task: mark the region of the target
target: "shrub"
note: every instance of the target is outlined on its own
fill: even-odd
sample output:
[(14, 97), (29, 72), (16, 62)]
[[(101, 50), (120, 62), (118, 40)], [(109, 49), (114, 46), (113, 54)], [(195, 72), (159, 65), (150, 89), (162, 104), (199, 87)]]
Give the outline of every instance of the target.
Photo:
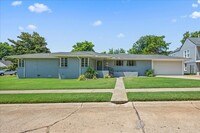
[(97, 79), (97, 77), (95, 76), (93, 76), (93, 79)]
[(154, 77), (155, 76), (154, 71), (155, 70), (150, 69), (146, 71), (145, 74), (146, 76), (150, 77)]
[(109, 79), (107, 78), (111, 78), (111, 76), (109, 74), (107, 74), (103, 76), (105, 77), (103, 78)]
[(16, 70), (17, 66), (16, 64), (12, 64), (7, 67), (9, 70)]
[(78, 79), (79, 81), (83, 81), (87, 79), (86, 78), (85, 75), (80, 75)]
[(91, 79), (92, 78), (97, 75), (97, 73), (93, 68), (89, 67), (88, 67), (85, 73), (85, 75), (86, 77)]

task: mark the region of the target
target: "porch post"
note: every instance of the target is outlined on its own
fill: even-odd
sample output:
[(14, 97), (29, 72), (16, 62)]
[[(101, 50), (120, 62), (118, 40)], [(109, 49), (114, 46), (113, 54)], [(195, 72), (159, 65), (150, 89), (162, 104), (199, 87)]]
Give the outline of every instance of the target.
[(154, 68), (154, 64), (152, 59), (152, 71)]

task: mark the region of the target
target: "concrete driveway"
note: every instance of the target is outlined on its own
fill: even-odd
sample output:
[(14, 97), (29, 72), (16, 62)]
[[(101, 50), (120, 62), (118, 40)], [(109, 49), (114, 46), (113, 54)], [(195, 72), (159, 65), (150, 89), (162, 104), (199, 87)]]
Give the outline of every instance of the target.
[(21, 132), (40, 133), (60, 133), (64, 132), (69, 133), (103, 133), (101, 132), (110, 133), (122, 133), (120, 132), (129, 133), (170, 133), (168, 132), (179, 133), (187, 132), (194, 133), (199, 133), (200, 129), (200, 102), (139, 102), (129, 103), (121, 105), (117, 105), (110, 103), (83, 103), (85, 104), (78, 103), (72, 104), (68, 103), (60, 104), (20, 104), (0, 105), (0, 133), (17, 133)]
[(175, 78), (188, 79), (200, 80), (200, 76), (196, 75), (185, 75), (181, 76), (157, 76), (155, 77), (160, 77), (171, 78)]

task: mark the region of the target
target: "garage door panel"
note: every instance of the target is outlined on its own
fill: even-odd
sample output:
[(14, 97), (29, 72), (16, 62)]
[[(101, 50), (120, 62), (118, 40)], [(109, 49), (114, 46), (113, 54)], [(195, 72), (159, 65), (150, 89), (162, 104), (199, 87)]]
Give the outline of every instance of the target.
[(180, 61), (154, 61), (153, 64), (154, 70), (156, 75), (182, 75), (182, 62)]

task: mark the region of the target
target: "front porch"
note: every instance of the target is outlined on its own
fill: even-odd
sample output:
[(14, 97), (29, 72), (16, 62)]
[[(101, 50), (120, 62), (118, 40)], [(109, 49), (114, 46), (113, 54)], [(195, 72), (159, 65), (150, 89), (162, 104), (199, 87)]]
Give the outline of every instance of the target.
[(133, 70), (130, 70), (130, 65), (128, 68), (126, 65), (126, 61), (122, 61), (124, 62), (122, 66), (117, 66), (115, 61), (117, 60), (98, 59), (92, 59), (90, 60), (91, 64), (90, 62), (91, 67), (93, 67), (93, 69), (97, 71), (98, 75), (98, 77), (102, 78), (106, 75), (108, 74), (114, 77), (123, 77), (138, 76), (138, 72)]

